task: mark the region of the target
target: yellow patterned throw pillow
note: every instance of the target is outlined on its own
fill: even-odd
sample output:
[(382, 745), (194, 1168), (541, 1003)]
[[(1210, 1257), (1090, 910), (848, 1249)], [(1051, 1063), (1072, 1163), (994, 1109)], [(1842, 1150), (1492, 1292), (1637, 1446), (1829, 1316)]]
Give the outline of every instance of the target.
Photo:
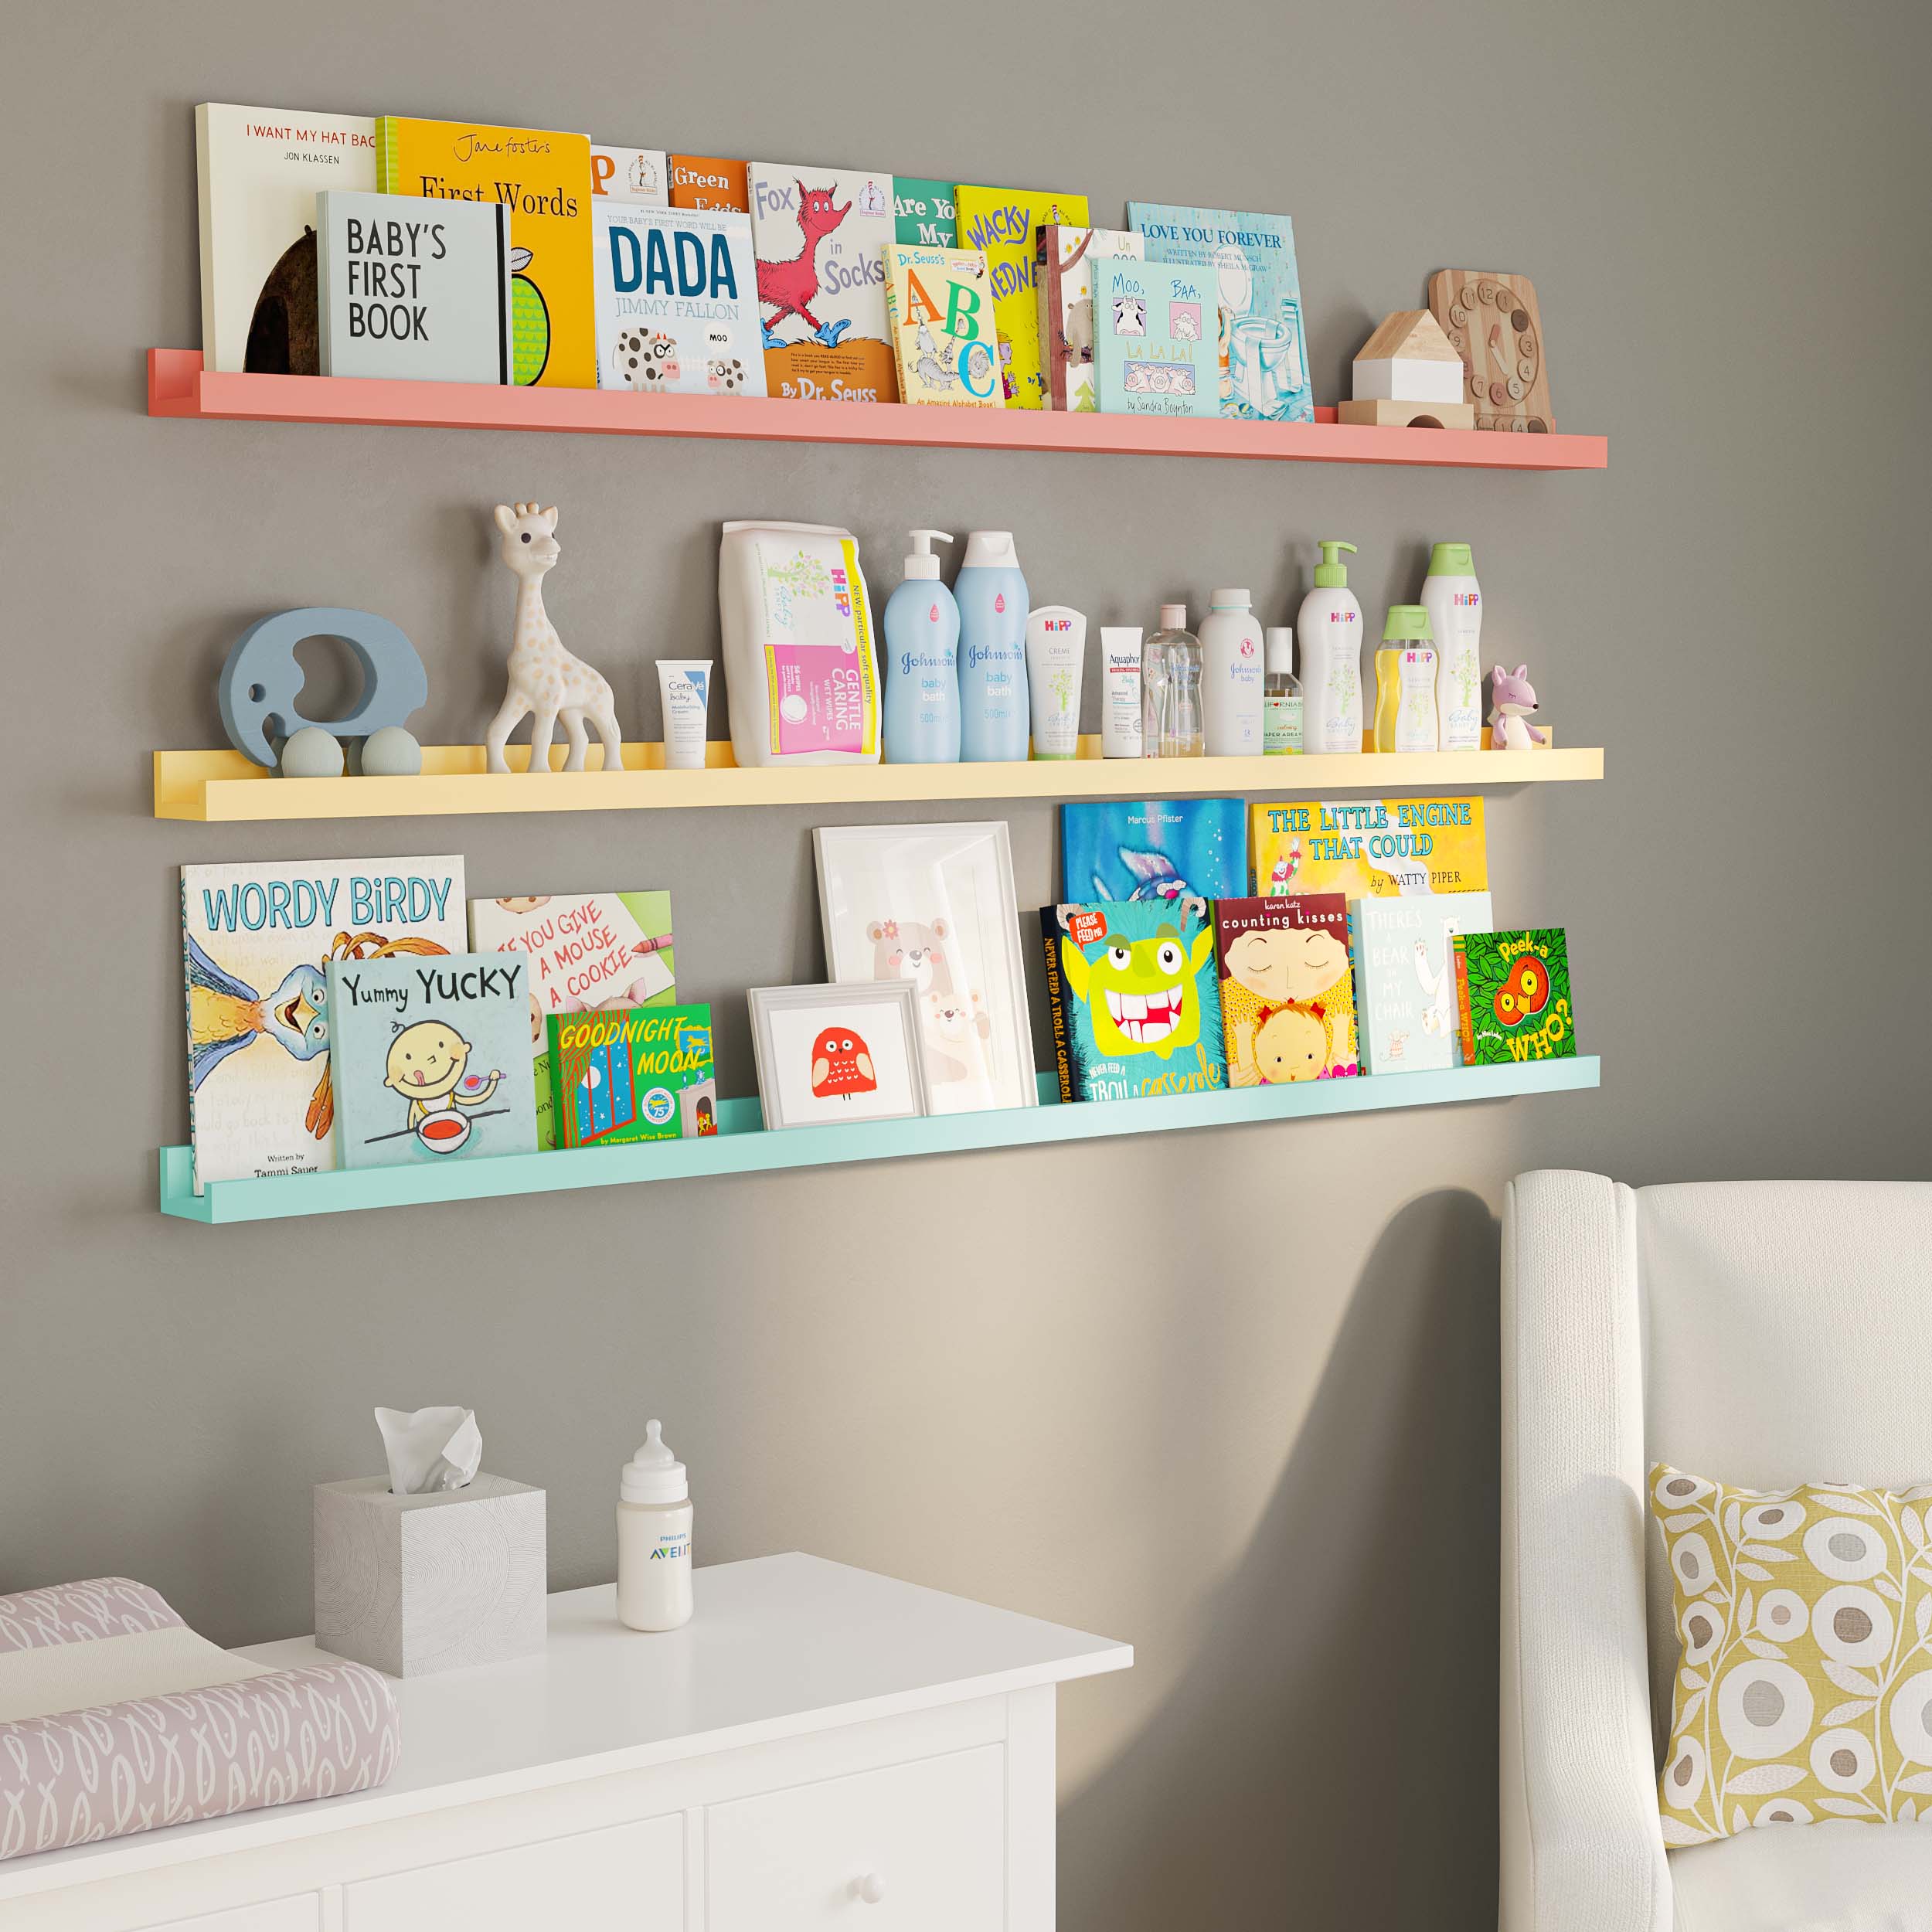
[(1932, 1552), (1928, 1545), (1930, 1482), (1896, 1494), (1832, 1482), (1770, 1492), (1732, 1488), (1658, 1464), (1651, 1471), (1652, 1510), (1661, 1524), (1674, 1578), (1676, 1624), (1682, 1651), (1675, 1679), (1670, 1742), (1659, 1784), (1663, 1838), (1672, 1847), (1697, 1843), (1758, 1826), (1835, 1818), (1932, 1822)]

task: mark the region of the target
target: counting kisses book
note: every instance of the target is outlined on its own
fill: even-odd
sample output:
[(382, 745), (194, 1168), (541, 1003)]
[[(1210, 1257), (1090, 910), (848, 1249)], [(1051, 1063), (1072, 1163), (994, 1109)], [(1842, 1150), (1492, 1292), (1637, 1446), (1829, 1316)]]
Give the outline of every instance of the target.
[(1338, 894), (1308, 894), (1277, 899), (1253, 897), (1217, 900), (1214, 905), (1220, 1005), (1231, 1087), (1250, 1087), (1354, 1076), (1359, 1073), (1355, 993), (1349, 951), (1348, 907)]
[(1036, 409), (1045, 406), (1046, 386), (1042, 369), (1039, 314), (1035, 287), (1036, 237), (1038, 229), (1049, 223), (1085, 226), (1090, 219), (1087, 198), (1080, 195), (961, 184), (956, 195), (958, 246), (978, 249), (985, 255), (992, 281), (1005, 396), (1008, 406)]
[(658, 393), (764, 396), (766, 385), (750, 219), (736, 211), (690, 210), (607, 199), (593, 203), (597, 387)]
[(995, 408), (1005, 406), (998, 370), (998, 348), (986, 263), (981, 252), (893, 243), (885, 250), (888, 325), (897, 358), (900, 399), (905, 403)]
[(460, 953), (464, 947), (462, 858), (448, 857), (183, 866), (181, 881), (190, 1118), (197, 1191), (207, 1182), (327, 1171), (333, 1167), (335, 1102), (328, 1057), (331, 1029), (326, 968), (332, 964)]
[(332, 1026), (331, 1069), (338, 1096), (337, 1142), (341, 1167), (349, 1170), (536, 1151), (535, 1093), (526, 1070), (529, 961), (522, 954), (457, 953), (446, 957), (332, 961), (326, 975)]

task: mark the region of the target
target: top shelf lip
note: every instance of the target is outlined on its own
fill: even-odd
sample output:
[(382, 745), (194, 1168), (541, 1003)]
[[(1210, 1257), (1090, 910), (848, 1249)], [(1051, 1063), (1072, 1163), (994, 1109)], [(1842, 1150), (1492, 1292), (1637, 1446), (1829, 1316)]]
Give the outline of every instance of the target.
[(148, 362), (148, 414), (155, 417), (428, 428), (461, 428), (868, 445), (1370, 464), (1531, 471), (1606, 469), (1607, 437), (1383, 427), (1338, 423), (1328, 408), (1314, 424), (881, 403), (809, 402), (775, 397), (731, 397), (206, 372), (197, 350), (149, 349)]

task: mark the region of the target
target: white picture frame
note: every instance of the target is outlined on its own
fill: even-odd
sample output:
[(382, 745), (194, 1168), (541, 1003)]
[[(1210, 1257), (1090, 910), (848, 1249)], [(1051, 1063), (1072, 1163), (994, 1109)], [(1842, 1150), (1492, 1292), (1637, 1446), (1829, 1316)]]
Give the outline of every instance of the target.
[(818, 828), (814, 833), (828, 978), (840, 985), (900, 979), (916, 987), (930, 1113), (942, 1114), (1038, 1105), (1039, 1096), (1008, 827), (1004, 821)]
[(820, 985), (753, 988), (747, 995), (760, 1099), (765, 1127), (773, 1131), (923, 1117), (929, 1110), (916, 990), (909, 981), (883, 981), (850, 985)]

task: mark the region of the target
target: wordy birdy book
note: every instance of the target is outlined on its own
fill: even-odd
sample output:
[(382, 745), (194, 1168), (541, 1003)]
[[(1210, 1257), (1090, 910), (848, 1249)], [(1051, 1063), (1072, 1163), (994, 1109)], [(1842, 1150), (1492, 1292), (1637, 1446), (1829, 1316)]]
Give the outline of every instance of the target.
[(461, 953), (465, 946), (463, 859), (450, 856), (183, 866), (181, 879), (190, 1115), (197, 1192), (208, 1182), (322, 1172), (333, 1168), (335, 1103), (328, 1056), (332, 1031), (325, 971), (331, 963)]
[(762, 396), (766, 393), (765, 365), (757, 318), (757, 277), (749, 216), (733, 211), (692, 210), (606, 199), (593, 203), (597, 387), (645, 393)]

